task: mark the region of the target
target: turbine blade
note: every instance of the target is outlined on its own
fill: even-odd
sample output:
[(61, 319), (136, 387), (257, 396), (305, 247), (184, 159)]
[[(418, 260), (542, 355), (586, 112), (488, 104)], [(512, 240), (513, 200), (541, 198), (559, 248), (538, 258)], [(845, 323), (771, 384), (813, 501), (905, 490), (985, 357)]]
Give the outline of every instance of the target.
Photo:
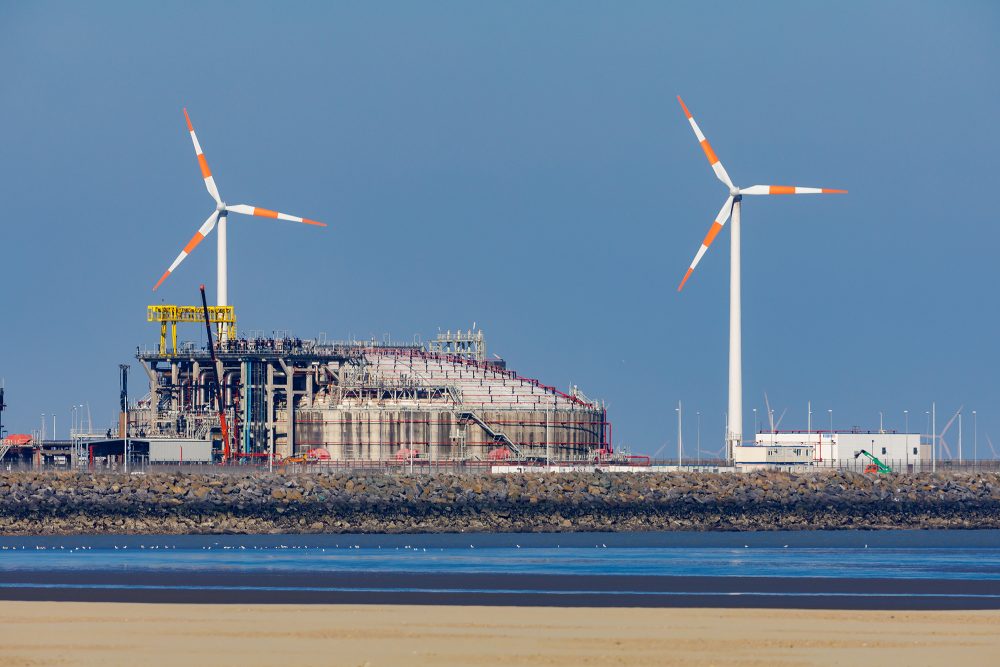
[(786, 413), (788, 408), (786, 407), (783, 411), (781, 415), (775, 425), (775, 429), (780, 429), (780, 425)]
[(756, 185), (749, 187), (740, 189), (740, 194), (751, 195), (779, 195), (802, 194), (846, 194), (847, 190), (807, 187), (767, 185)]
[(314, 220), (303, 218), (253, 206), (240, 204), (226, 207), (228, 211), (254, 216), (297, 222), (316, 226), (327, 227), (326, 223), (319, 222)]
[(678, 100), (713, 170), (718, 178), (730, 188), (734, 187), (732, 182), (728, 174), (690, 112), (680, 96), (678, 96)]
[(729, 196), (725, 203), (713, 222), (694, 259), (677, 289), (678, 293), (683, 289), (684, 285), (730, 216), (733, 204), (733, 197)]
[(153, 288), (154, 292), (177, 267), (212, 230), (215, 226), (220, 212), (215, 211), (208, 218), (190, 240), (167, 270), (164, 273)]
[(187, 125), (194, 147), (199, 164), (206, 187), (209, 193), (217, 203), (222, 203), (219, 192), (198, 140), (186, 108), (183, 109)]
[(998, 454), (987, 432), (986, 434), (986, 439), (989, 445), (994, 458), (998, 458)]

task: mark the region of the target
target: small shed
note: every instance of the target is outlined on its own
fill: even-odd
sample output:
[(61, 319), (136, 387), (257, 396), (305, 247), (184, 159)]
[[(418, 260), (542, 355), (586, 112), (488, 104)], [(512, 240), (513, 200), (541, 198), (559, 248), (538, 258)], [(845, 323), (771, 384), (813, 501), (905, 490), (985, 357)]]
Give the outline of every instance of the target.
[(212, 440), (185, 439), (149, 439), (149, 463), (212, 463)]

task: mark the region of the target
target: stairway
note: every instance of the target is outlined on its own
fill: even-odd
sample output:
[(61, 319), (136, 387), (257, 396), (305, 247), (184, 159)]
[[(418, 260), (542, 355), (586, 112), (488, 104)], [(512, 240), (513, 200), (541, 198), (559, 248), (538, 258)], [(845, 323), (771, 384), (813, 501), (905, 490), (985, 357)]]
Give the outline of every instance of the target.
[(507, 435), (501, 432), (495, 431), (477, 415), (472, 411), (458, 413), (459, 420), (472, 421), (479, 425), (493, 440), (497, 445), (506, 445), (518, 458), (522, 458), (522, 453), (519, 447), (511, 441)]

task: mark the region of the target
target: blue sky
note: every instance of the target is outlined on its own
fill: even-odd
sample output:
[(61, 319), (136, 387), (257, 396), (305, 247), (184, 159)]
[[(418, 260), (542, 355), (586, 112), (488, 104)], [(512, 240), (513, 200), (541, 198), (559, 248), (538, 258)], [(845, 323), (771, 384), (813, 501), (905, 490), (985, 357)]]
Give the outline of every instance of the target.
[[(324, 230), (240, 216), (230, 217), (230, 296), (244, 331), (289, 329), (299, 336), (428, 338), (441, 328), (484, 326), (490, 347), (523, 374), (607, 400), (617, 442), (642, 453), (676, 449), (675, 402), (701, 414), (703, 448), (721, 447), (726, 403), (729, 230), (722, 234), (680, 296), (675, 288), (725, 197), (675, 102), (681, 93), (737, 184), (770, 183), (847, 188), (849, 196), (755, 198), (743, 207), (745, 431), (766, 390), (785, 427), (804, 428), (807, 399), (824, 420), (832, 407), (837, 427), (875, 427), (882, 409), (887, 427), (924, 429), (924, 411), (937, 400), (940, 422), (960, 406), (979, 412), (980, 454), (991, 430), (1000, 444), (996, 279), (997, 217), (992, 203), (1000, 136), (1000, 6), (989, 2), (689, 3), (46, 3), (0, 4), (2, 235), (0, 373), (7, 386), (6, 423), (13, 433), (36, 427), (41, 413), (54, 413), (64, 434), (72, 405), (89, 402), (98, 423), (110, 422), (117, 400), (116, 364), (132, 361), (134, 385), (145, 383), (133, 357), (136, 345), (155, 345), (158, 331), (144, 320), (147, 303), (196, 303), (199, 282), (214, 288), (215, 237), (203, 243), (154, 296), (151, 287), (211, 210), (180, 112), (187, 106), (224, 198), (330, 222)], [(685, 438), (692, 456), (696, 420), (688, 419)]]

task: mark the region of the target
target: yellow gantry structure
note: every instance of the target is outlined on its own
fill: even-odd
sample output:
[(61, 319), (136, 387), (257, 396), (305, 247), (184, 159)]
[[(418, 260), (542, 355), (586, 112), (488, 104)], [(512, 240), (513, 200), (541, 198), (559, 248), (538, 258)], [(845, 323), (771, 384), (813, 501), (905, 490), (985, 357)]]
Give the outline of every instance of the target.
[[(177, 354), (177, 323), (183, 323), (204, 324), (204, 312), (202, 306), (185, 306), (160, 304), (147, 306), (147, 322), (160, 322), (160, 354)], [(233, 338), (236, 334), (236, 321), (234, 307), (230, 306), (208, 306), (209, 321), (217, 326), (217, 333), (221, 338), (223, 334), (227, 338)], [(169, 324), (172, 347), (171, 351), (167, 351), (167, 328)]]

